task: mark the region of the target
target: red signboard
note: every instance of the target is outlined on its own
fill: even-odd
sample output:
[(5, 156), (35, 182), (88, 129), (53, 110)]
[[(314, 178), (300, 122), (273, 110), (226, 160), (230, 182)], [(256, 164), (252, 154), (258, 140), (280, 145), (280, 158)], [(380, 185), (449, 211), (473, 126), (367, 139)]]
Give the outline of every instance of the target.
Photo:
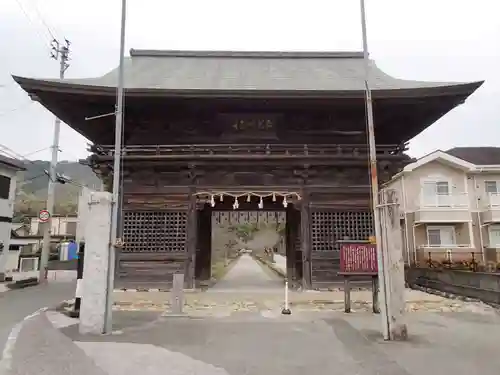
[(372, 244), (366, 244), (347, 243), (341, 244), (340, 255), (340, 260), (341, 272), (346, 273), (378, 273), (378, 267), (376, 249), (376, 245)]

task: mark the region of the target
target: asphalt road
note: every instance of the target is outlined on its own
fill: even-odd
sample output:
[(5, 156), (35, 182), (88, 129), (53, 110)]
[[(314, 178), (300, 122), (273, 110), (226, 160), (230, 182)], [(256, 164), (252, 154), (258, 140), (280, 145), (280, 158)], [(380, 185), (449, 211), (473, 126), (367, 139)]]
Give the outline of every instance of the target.
[(0, 357), (1, 359), (5, 343), (13, 327), (26, 316), (31, 314), (41, 308), (46, 307), (52, 307), (64, 300), (70, 299), (74, 297), (76, 282), (72, 281), (65, 282), (57, 281), (46, 285), (42, 285), (0, 293)]

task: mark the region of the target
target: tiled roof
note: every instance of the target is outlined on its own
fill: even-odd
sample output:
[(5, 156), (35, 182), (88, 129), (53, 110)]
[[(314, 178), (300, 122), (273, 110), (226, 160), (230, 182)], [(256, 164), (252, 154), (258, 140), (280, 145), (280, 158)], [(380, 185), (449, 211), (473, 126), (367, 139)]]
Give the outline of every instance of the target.
[[(131, 50), (131, 56), (125, 59), (124, 70), (124, 83), (126, 89), (173, 90), (242, 91), (296, 91), (329, 92), (334, 91), (347, 92), (364, 90), (364, 82), (365, 78), (363, 54), (359, 52), (240, 52), (186, 51)], [(461, 84), (446, 82), (429, 82), (397, 79), (388, 75), (378, 68), (374, 61), (370, 60), (370, 86), (374, 91), (381, 90), (415, 89), (424, 88), (460, 86)], [(63, 85), (80, 85), (94, 87), (117, 87), (118, 67), (101, 77), (84, 79), (65, 79)], [(44, 79), (43, 82), (62, 83), (59, 79)]]
[(500, 147), (456, 147), (446, 151), (446, 153), (464, 160), (476, 165), (495, 165), (500, 164)]

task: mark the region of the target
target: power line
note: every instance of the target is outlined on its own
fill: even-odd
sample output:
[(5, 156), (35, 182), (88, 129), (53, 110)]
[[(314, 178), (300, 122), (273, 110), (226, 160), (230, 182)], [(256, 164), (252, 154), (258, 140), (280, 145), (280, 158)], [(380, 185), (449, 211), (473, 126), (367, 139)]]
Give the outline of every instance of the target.
[(45, 46), (47, 43), (47, 38), (41, 35), (33, 21), (26, 11), (22, 4), (20, 0), (15, 0), (21, 10), (28, 21), (34, 29), (34, 30), (39, 37), (40, 37), (44, 44)]
[(51, 29), (48, 25), (41, 13), (37, 5), (37, 2), (34, 2), (33, 5), (34, 8), (36, 13), (37, 13), (38, 17), (42, 23), (53, 40), (55, 40), (57, 39)]
[(51, 148), (52, 147), (45, 147), (47, 148), (40, 149), (36, 151), (28, 153), (28, 154), (23, 155), (22, 154), (23, 158), (28, 158), (26, 157), (31, 156), (40, 152), (45, 151)]
[(18, 184), (18, 187), (21, 187), (30, 182), (36, 179), (43, 177), (47, 177), (47, 174), (45, 173), (34, 176), (28, 179), (26, 179), (22, 181)]

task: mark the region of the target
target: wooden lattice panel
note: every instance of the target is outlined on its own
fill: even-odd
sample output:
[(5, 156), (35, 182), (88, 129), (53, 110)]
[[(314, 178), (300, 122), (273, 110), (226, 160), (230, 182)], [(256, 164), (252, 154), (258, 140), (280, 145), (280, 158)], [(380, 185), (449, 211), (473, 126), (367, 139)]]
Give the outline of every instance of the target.
[(336, 211), (313, 211), (311, 214), (311, 238), (313, 251), (340, 251), (340, 245), (337, 241), (347, 238), (351, 240), (367, 240), (373, 233), (373, 221), (371, 212), (354, 211), (354, 212), (344, 211), (340, 212)]
[(179, 211), (125, 211), (123, 217), (123, 238), (125, 245), (123, 251), (126, 252), (184, 252), (187, 238), (187, 212)]

